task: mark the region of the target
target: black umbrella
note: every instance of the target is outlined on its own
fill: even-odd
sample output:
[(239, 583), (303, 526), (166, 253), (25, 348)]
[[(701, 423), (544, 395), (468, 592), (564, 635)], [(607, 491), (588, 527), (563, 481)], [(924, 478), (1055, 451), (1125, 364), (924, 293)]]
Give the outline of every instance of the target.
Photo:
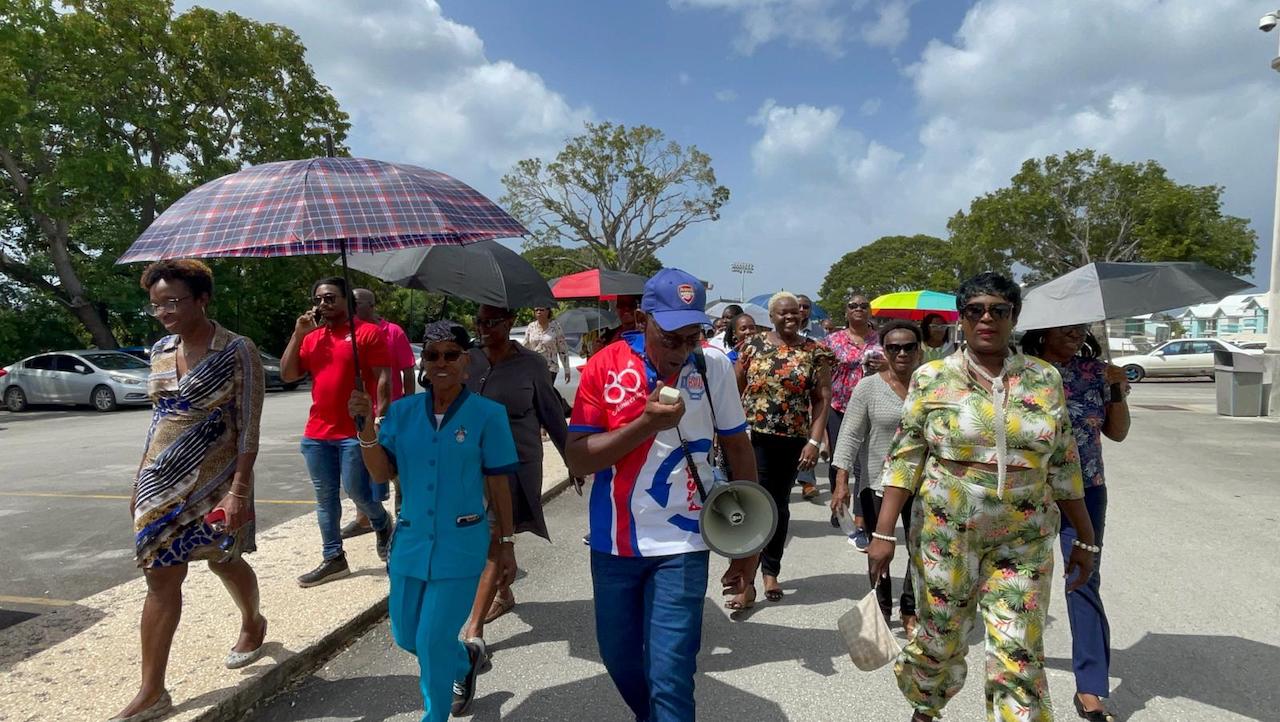
[(581, 307), (568, 310), (557, 315), (555, 319), (565, 333), (572, 333), (583, 334), (588, 332), (617, 327), (621, 322), (617, 314), (611, 310), (587, 307)]
[(554, 300), (547, 282), (530, 263), (517, 253), (495, 241), (482, 241), (464, 246), (435, 246), (407, 249), (383, 253), (354, 255), (349, 258), (350, 268), (403, 287), (445, 294), (479, 303), (506, 308), (522, 308), (554, 305)]

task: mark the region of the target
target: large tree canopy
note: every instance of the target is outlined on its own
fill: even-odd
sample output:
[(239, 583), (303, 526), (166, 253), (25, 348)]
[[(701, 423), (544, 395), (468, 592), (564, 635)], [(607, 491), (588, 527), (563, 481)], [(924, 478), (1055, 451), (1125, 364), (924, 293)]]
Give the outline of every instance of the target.
[[(116, 333), (138, 325), (137, 268), (113, 267), (114, 258), (169, 204), (191, 187), (249, 164), (321, 154), (326, 132), (341, 143), (349, 124), (329, 90), (316, 81), (297, 36), (287, 28), (196, 7), (175, 17), (166, 0), (0, 0), (0, 275), (0, 282), (19, 287), (10, 297), (33, 293), (70, 311), (98, 347), (115, 347)], [(269, 266), (283, 277), (265, 284), (278, 292), (304, 281), (288, 261)], [(258, 279), (266, 269), (246, 269), (238, 280)]]
[(1195, 186), (1175, 183), (1158, 162), (1122, 163), (1087, 149), (1026, 161), (1008, 186), (975, 199), (968, 212), (959, 212), (948, 222), (952, 245), (960, 252), (1002, 256), (1028, 269), (1026, 279), (1033, 282), (1057, 276), (1094, 261), (1201, 261), (1235, 274), (1251, 274), (1256, 250), (1256, 234), (1247, 226), (1247, 220), (1222, 214), (1220, 186)]
[(507, 192), (500, 201), (535, 234), (529, 245), (584, 244), (594, 259), (593, 266), (633, 272), (691, 224), (718, 219), (720, 207), (729, 200), (729, 189), (717, 184), (710, 157), (693, 146), (685, 147), (665, 140), (662, 131), (646, 126), (628, 127), (607, 122), (598, 124), (588, 123), (584, 134), (572, 138), (551, 163), (535, 158), (520, 161), (502, 180)]
[(962, 273), (966, 270), (949, 242), (933, 236), (919, 234), (912, 236), (885, 236), (846, 254), (829, 269), (820, 289), (821, 305), (838, 318), (842, 318), (845, 298), (850, 291), (859, 291), (871, 298), (894, 291), (927, 290), (951, 291), (957, 287)]

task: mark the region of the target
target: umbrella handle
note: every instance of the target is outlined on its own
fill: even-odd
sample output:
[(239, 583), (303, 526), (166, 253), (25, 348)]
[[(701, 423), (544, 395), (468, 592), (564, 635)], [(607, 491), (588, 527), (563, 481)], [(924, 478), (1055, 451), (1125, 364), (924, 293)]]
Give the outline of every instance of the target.
[[(340, 253), (347, 298), (348, 312), (351, 323), (351, 332), (350, 336), (355, 377), (354, 386), (356, 391), (365, 391), (360, 367), (355, 323), (356, 319), (353, 312), (354, 304), (347, 257), (346, 242), (343, 238), (340, 244)], [(364, 431), (365, 417), (357, 415), (354, 419), (357, 432)]]

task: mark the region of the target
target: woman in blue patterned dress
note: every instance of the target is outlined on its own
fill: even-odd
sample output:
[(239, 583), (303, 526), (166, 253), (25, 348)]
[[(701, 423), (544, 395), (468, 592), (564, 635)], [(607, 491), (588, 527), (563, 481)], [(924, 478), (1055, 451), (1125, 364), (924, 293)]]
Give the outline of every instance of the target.
[[(190, 561), (208, 560), (210, 569), (221, 578), (241, 613), (239, 635), (224, 664), (233, 669), (252, 663), (261, 653), (267, 622), (260, 612), (257, 576), (240, 554), (254, 550), (253, 467), (256, 460), (264, 383), (261, 359), (253, 343), (210, 320), (206, 314), (213, 288), (213, 276), (207, 265), (191, 259), (155, 262), (143, 272), (141, 284), (151, 298), (145, 309), (171, 333), (153, 346), (148, 390), (155, 409), (134, 488), (132, 504), (137, 564), (143, 569), (148, 589), (141, 620), (142, 680), (138, 693), (114, 720), (137, 722), (161, 718), (172, 709), (172, 699), (164, 684), (168, 656), (181, 613), (182, 587)], [(222, 536), (205, 518), (216, 509), (222, 511), (230, 537)]]
[[(1072, 428), (1078, 446), (1085, 491), (1085, 505), (1093, 526), (1096, 545), (1103, 546), (1107, 501), (1101, 439), (1103, 435), (1115, 442), (1124, 441), (1129, 431), (1130, 417), (1125, 398), (1128, 384), (1121, 369), (1100, 359), (1102, 347), (1084, 325), (1028, 331), (1022, 342), (1024, 352), (1052, 363), (1061, 374)], [(1073, 702), (1079, 716), (1091, 722), (1111, 722), (1113, 718), (1102, 701), (1109, 693), (1110, 631), (1100, 592), (1100, 553), (1091, 576), (1086, 584), (1067, 596), (1068, 616), (1073, 638), (1073, 668), (1076, 680), (1076, 694)], [(1068, 556), (1077, 533), (1067, 517), (1063, 515), (1060, 537), (1064, 558)]]

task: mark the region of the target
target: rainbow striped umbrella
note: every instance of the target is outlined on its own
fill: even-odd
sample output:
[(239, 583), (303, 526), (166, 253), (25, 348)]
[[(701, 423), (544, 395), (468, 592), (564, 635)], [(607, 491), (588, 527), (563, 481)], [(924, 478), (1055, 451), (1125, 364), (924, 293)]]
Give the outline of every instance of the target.
[(889, 293), (878, 297), (871, 301), (871, 310), (873, 315), (879, 317), (898, 318), (921, 321), (930, 314), (940, 314), (947, 323), (954, 323), (958, 318), (955, 295), (927, 290)]

